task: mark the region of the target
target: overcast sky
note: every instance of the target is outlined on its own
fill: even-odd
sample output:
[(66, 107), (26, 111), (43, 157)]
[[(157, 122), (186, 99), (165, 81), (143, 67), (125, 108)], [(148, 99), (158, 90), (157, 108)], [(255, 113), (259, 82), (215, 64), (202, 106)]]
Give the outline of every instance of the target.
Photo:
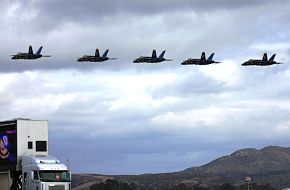
[[(225, 154), (229, 154), (238, 149), (252, 147), (257, 149), (271, 145), (290, 146), (289, 138), (290, 130), (290, 24), (290, 1), (250, 0), (114, 0), (1, 0), (0, 5), (0, 110), (1, 120), (23, 117), (28, 118), (49, 120), (49, 153), (64, 161), (68, 158), (72, 172), (115, 174), (134, 174), (178, 171), (189, 167), (202, 165)], [(163, 50), (167, 50), (165, 56), (174, 61), (151, 65), (133, 64), (132, 60), (141, 55), (151, 55), (152, 49), (156, 49), (158, 54)], [(261, 58), (265, 51), (270, 57), (273, 53), (277, 53), (276, 60), (285, 64), (266, 67), (242, 67), (241, 64), (251, 58)], [(86, 54), (93, 55), (97, 47), (102, 54), (105, 49), (110, 48), (109, 56), (119, 59), (97, 64), (76, 62), (77, 58)], [(31, 44), (35, 51), (43, 45), (43, 54), (53, 57), (31, 61), (11, 60), (9, 56), (18, 52), (26, 52)], [(183, 66), (179, 63), (188, 58), (199, 58), (202, 51), (208, 55), (215, 51), (215, 61), (222, 61), (221, 64), (205, 66)]]

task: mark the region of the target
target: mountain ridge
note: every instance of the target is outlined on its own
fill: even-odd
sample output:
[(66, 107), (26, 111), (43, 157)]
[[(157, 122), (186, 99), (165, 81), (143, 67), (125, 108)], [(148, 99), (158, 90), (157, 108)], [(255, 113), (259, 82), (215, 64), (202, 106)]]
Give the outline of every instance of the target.
[(255, 182), (264, 183), (270, 183), (279, 188), (289, 186), (290, 188), (290, 148), (275, 146), (268, 146), (261, 149), (247, 148), (236, 151), (228, 155), (223, 156), (201, 166), (187, 168), (187, 169), (177, 172), (153, 174), (129, 175), (103, 175), (120, 181), (139, 184), (143, 186), (149, 186), (154, 187), (166, 184), (172, 185), (180, 183), (191, 184), (200, 184), (207, 187), (229, 182), (237, 185), (242, 184), (245, 177), (250, 176)]

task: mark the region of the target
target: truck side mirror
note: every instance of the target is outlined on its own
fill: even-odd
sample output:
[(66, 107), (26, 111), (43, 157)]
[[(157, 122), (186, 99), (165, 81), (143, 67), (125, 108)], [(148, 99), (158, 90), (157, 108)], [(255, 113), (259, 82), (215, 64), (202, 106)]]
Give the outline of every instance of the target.
[(27, 180), (27, 172), (24, 172), (23, 181), (25, 184)]
[(32, 171), (32, 174), (31, 175), (32, 179), (38, 181), (39, 179), (38, 171)]

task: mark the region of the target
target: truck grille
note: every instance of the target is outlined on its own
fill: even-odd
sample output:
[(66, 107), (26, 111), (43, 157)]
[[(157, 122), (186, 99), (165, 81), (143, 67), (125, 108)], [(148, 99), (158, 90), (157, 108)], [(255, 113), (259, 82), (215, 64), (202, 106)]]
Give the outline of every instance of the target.
[(53, 186), (49, 186), (49, 190), (65, 190), (65, 186), (63, 185), (57, 185)]

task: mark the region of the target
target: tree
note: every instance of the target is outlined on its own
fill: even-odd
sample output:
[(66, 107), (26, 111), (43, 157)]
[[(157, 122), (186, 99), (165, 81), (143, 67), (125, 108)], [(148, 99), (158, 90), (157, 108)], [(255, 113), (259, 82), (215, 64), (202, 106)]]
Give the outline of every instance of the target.
[(274, 190), (274, 189), (269, 183), (265, 184), (258, 184), (254, 183), (253, 185), (253, 189), (258, 190)]
[(176, 185), (171, 188), (173, 190), (187, 190), (187, 186), (183, 183), (179, 183), (181, 184)]
[(223, 184), (216, 189), (217, 190), (235, 190), (235, 188), (232, 184), (228, 183), (225, 183)]
[(117, 180), (111, 179), (107, 179), (106, 182), (106, 190), (119, 190), (119, 182)]
[(126, 183), (120, 183), (119, 185), (119, 189), (122, 190), (132, 190), (132, 188)]
[(104, 183), (97, 183), (95, 184), (91, 186), (90, 185), (90, 190), (106, 190), (106, 187)]
[(132, 190), (136, 190), (137, 189), (137, 185), (134, 183), (130, 183), (130, 186)]
[(202, 187), (199, 185), (194, 185), (193, 188), (195, 190), (209, 190), (207, 188), (203, 187)]

